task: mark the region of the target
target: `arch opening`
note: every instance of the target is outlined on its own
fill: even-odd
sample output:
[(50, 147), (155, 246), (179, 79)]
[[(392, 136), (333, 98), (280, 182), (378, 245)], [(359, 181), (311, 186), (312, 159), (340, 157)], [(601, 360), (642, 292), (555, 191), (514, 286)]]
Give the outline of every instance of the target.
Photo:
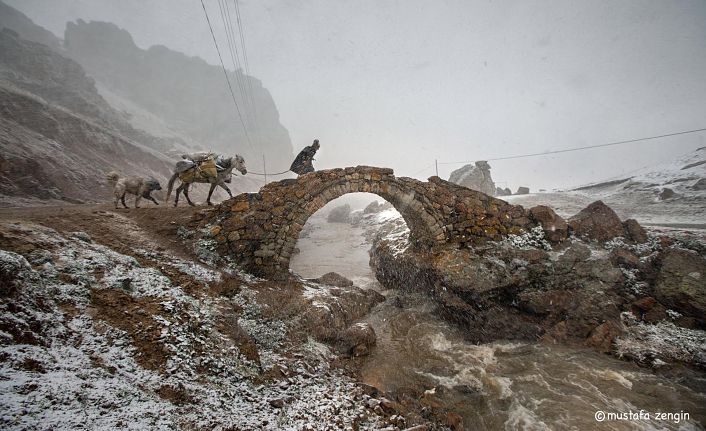
[[(332, 200), (309, 217), (300, 232), (289, 263), (289, 269), (303, 278), (316, 279), (330, 272), (334, 272), (351, 280), (359, 287), (373, 287), (376, 281), (370, 262), (369, 252), (375, 235), (394, 233), (400, 242), (405, 241), (409, 238), (410, 230), (400, 213), (390, 203), (374, 193), (350, 193)], [(381, 225), (384, 221), (387, 231), (380, 231)]]
[(400, 215), (409, 229), (409, 240), (414, 247), (421, 248), (430, 248), (439, 241), (444, 239), (443, 226), (434, 216), (434, 211), (430, 209), (431, 205), (424, 202), (426, 198), (411, 189), (406, 189), (398, 184), (371, 184), (363, 182), (353, 183), (345, 181), (327, 184), (319, 189), (310, 191), (310, 198), (307, 204), (300, 208), (293, 216), (295, 222), (287, 231), (285, 236), (291, 240), (283, 242), (280, 254), (280, 267), (285, 271), (290, 269), (290, 261), (296, 249), (296, 243), (302, 230), (310, 218), (329, 203), (342, 197), (360, 194), (368, 194), (373, 196), (371, 200), (376, 199), (388, 202)]

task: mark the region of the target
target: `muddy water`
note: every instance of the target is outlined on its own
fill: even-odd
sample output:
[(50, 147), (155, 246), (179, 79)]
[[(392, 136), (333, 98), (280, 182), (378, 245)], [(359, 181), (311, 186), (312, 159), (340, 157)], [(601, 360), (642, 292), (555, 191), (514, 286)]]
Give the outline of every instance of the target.
[[(311, 220), (298, 244), (301, 252), (292, 259), (291, 268), (305, 277), (316, 277), (333, 270), (352, 279), (360, 286), (381, 290), (387, 298), (368, 318), (378, 336), (377, 346), (362, 370), (364, 381), (386, 391), (404, 391), (408, 388), (427, 392), (428, 402), (451, 410), (461, 415), (466, 429), (513, 430), (573, 429), (640, 430), (702, 430), (706, 419), (706, 380), (703, 375), (691, 373), (679, 378), (668, 379), (633, 364), (588, 350), (528, 343), (504, 342), (476, 345), (464, 341), (461, 331), (437, 317), (436, 305), (425, 296), (381, 289), (368, 265), (368, 245), (363, 238), (363, 229), (344, 224), (330, 224), (317, 214)], [(603, 412), (607, 415), (633, 412), (636, 417), (597, 422), (596, 417)], [(657, 418), (658, 413), (673, 414), (668, 418)]]

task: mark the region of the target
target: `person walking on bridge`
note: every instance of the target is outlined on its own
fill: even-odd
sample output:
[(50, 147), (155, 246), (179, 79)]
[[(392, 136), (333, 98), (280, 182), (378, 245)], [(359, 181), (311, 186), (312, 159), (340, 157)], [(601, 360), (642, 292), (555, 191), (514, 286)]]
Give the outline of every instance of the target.
[(313, 166), (314, 156), (317, 151), (320, 147), (318, 139), (314, 139), (312, 145), (306, 147), (302, 150), (298, 154), (293, 162), (290, 167), (291, 171), (300, 175), (306, 174), (315, 170)]

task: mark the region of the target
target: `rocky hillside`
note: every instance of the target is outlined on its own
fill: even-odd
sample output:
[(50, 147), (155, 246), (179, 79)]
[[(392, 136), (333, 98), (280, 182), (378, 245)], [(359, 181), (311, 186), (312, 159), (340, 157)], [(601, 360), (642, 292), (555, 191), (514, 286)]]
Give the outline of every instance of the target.
[[(106, 97), (113, 99), (132, 115), (135, 121), (143, 121), (147, 112), (163, 120), (161, 128), (197, 141), (205, 148), (226, 153), (240, 153), (248, 160), (260, 162), (263, 150), (273, 170), (287, 169), (292, 158), (292, 147), (287, 130), (280, 124), (278, 111), (270, 94), (260, 81), (239, 71), (228, 73), (252, 142), (252, 148), (247, 142), (245, 134), (237, 115), (220, 66), (213, 66), (198, 58), (190, 57), (162, 46), (153, 46), (146, 50), (137, 47), (129, 33), (110, 23), (98, 22), (87, 23), (80, 20), (75, 23), (68, 23), (65, 34), (65, 46), (68, 54), (77, 61), (100, 83)], [(255, 109), (246, 109), (250, 100), (242, 99), (237, 83), (239, 79), (247, 89), (252, 88)], [(252, 112), (256, 112), (257, 122), (252, 117)]]
[(117, 111), (111, 108), (97, 92), (93, 80), (86, 76), (81, 66), (44, 45), (21, 39), (12, 30), (4, 29), (0, 34), (0, 160), (3, 169), (0, 178), (0, 192), (4, 206), (29, 202), (33, 200), (76, 202), (102, 200), (110, 195), (104, 174), (113, 169), (128, 174), (153, 175), (162, 182), (170, 171), (171, 159), (158, 150), (166, 144), (159, 139), (132, 128)]
[[(127, 175), (153, 176), (164, 185), (179, 155), (199, 148), (176, 134), (156, 136), (143, 130), (156, 127), (162, 121), (156, 117), (149, 118), (137, 127), (131, 124), (132, 117), (110, 105), (99, 93), (95, 82), (76, 61), (66, 57), (56, 38), (20, 13), (0, 2), (3, 11), (0, 35), (0, 149), (0, 193), (2, 206), (95, 202), (112, 199), (110, 188), (105, 179), (107, 171), (115, 170)], [(255, 191), (261, 185), (260, 178), (240, 177), (230, 185), (234, 191)], [(200, 200), (208, 188), (195, 186), (194, 198)], [(225, 193), (216, 191), (216, 199), (226, 197)], [(159, 199), (164, 196), (158, 192), (154, 195)], [(34, 41), (45, 41), (48, 46)]]

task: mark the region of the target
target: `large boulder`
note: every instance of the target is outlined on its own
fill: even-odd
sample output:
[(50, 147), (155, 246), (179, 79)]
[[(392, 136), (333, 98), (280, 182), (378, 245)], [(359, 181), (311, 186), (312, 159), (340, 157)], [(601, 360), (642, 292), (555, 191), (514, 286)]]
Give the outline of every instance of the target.
[(702, 324), (706, 322), (706, 260), (698, 254), (692, 251), (679, 249), (668, 249), (663, 254), (661, 258), (662, 265), (656, 280), (653, 295), (658, 301), (682, 314), (700, 319)]
[(508, 196), (512, 194), (511, 190), (508, 188), (506, 188), (496, 187), (496, 191), (495, 196)]
[(311, 280), (313, 281), (322, 284), (338, 287), (349, 287), (355, 284), (349, 279), (335, 272), (329, 272), (316, 279)]
[(601, 201), (592, 202), (590, 205), (568, 220), (568, 224), (576, 236), (587, 238), (591, 240), (602, 241), (607, 241), (616, 237), (623, 236), (625, 231), (621, 220), (613, 210)]
[(550, 208), (547, 206), (539, 205), (530, 209), (530, 218), (532, 219), (541, 225), (547, 240), (554, 243), (560, 242), (567, 238), (568, 234), (568, 224)]
[(370, 354), (371, 349), (376, 343), (376, 334), (372, 327), (369, 323), (356, 323), (347, 328), (341, 335), (339, 341), (339, 346), (341, 350), (354, 356), (362, 356)]
[(496, 188), (490, 173), (490, 165), (485, 161), (477, 161), (475, 165), (468, 164), (452, 172), (449, 178), (450, 182), (475, 190), (479, 191), (488, 195), (493, 196), (496, 194)]
[(333, 208), (329, 213), (326, 220), (330, 223), (347, 223), (351, 220), (350, 216), (351, 212), (351, 208), (349, 204), (346, 204)]
[(626, 237), (636, 243), (643, 243), (647, 242), (648, 238), (647, 234), (645, 230), (635, 219), (629, 219), (624, 221), (623, 225), (625, 232)]
[(515, 194), (516, 195), (525, 195), (530, 193), (530, 189), (529, 188), (524, 186), (520, 186)]

